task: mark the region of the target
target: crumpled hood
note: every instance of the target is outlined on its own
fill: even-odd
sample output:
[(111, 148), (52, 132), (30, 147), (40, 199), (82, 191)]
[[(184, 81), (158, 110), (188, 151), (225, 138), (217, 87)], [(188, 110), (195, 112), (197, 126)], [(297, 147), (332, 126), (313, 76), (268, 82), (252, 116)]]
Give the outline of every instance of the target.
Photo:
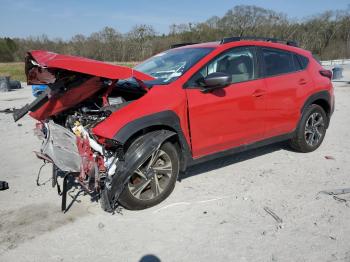
[(30, 104), (26, 105), (20, 109), (15, 111), (13, 116), (16, 122), (29, 112), (32, 117), (38, 120), (43, 120), (75, 106), (94, 95), (102, 89), (107, 89), (106, 82), (110, 84), (122, 79), (134, 78), (142, 85), (142, 81), (154, 80), (154, 77), (148, 75), (128, 67), (115, 65), (86, 58), (57, 54), (52, 52), (36, 50), (27, 53), (25, 60), (25, 71), (28, 84), (47, 84), (49, 88), (35, 100)]
[[(57, 54), (52, 52), (38, 50), (27, 52), (26, 61), (26, 72), (28, 84), (38, 84), (36, 77), (38, 74), (32, 73), (32, 69), (36, 67), (43, 69), (61, 69), (105, 78), (113, 80), (125, 79), (133, 77), (139, 80), (145, 81), (146, 80), (154, 80), (153, 77), (128, 67), (116, 65), (81, 57)], [(41, 81), (40, 81), (41, 84), (48, 84)], [(51, 84), (51, 81), (47, 82)]]

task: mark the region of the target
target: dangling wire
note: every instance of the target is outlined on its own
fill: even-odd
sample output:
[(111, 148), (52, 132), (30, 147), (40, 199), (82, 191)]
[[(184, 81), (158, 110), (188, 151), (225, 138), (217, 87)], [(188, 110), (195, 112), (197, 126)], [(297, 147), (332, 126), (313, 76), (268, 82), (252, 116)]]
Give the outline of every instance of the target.
[(41, 171), (44, 166), (48, 163), (46, 160), (43, 160), (44, 163), (43, 164), (40, 168), (38, 172), (36, 182), (37, 186), (41, 186), (44, 185), (48, 182), (52, 180), (52, 177), (46, 181), (42, 183), (39, 182), (40, 178)]

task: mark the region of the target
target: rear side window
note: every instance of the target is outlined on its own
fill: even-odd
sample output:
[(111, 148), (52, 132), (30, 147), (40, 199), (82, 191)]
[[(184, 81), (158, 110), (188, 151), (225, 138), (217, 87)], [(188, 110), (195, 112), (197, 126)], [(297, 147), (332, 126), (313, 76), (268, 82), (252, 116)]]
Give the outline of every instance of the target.
[(297, 54), (293, 54), (293, 59), (296, 71), (304, 69), (303, 68), (303, 67), (301, 63), (301, 61), (298, 56)]
[[(309, 59), (308, 58), (301, 55), (297, 55), (299, 59), (302, 69), (305, 69), (307, 66), (309, 62)], [(318, 60), (317, 62), (320, 64), (320, 63)]]
[(272, 76), (279, 75), (296, 71), (300, 70), (301, 64), (297, 63), (298, 62), (294, 54), (290, 52), (286, 52), (275, 49), (271, 49), (264, 48), (263, 47), (262, 52), (265, 68), (265, 76)]

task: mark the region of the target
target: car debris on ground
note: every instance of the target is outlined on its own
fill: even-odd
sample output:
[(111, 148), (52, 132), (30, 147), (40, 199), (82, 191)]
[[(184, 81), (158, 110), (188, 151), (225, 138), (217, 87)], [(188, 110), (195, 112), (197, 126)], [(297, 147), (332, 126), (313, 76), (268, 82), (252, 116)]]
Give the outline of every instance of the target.
[(15, 80), (11, 80), (9, 76), (1, 77), (0, 75), (0, 92), (6, 92), (22, 88), (21, 83), (20, 81)]
[(349, 203), (350, 199), (346, 199), (343, 197), (339, 197), (339, 195), (349, 194), (350, 192), (350, 188), (344, 188), (342, 189), (338, 189), (330, 190), (320, 191), (319, 194), (324, 194), (332, 196), (334, 200), (335, 200), (341, 203), (346, 203), (347, 206), (349, 206), (348, 201)]
[(268, 207), (264, 207), (264, 210), (271, 216), (272, 216), (279, 225), (280, 228), (282, 228), (282, 226), (283, 220), (273, 211)]
[(337, 195), (346, 194), (350, 193), (350, 188), (342, 188), (344, 189), (340, 189), (328, 190), (321, 191), (318, 193), (332, 195)]
[(0, 191), (6, 190), (9, 189), (9, 186), (7, 182), (5, 181), (0, 181)]
[(0, 110), (0, 113), (8, 114), (12, 114), (13, 113), (15, 109), (13, 108), (5, 108), (7, 109)]

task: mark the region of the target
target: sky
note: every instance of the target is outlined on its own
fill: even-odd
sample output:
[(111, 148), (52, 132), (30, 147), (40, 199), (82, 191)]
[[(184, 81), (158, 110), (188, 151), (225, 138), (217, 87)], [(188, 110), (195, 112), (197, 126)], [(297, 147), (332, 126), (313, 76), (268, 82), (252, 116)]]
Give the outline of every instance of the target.
[(76, 34), (88, 35), (101, 29), (106, 26), (112, 27), (124, 34), (137, 24), (151, 24), (159, 34), (168, 33), (170, 24), (203, 22), (212, 16), (223, 16), (227, 10), (232, 8), (236, 5), (253, 5), (285, 13), (291, 18), (300, 19), (321, 13), (327, 10), (344, 10), (349, 8), (350, 0), (294, 0), (290, 1), (274, 0), (180, 0), (129, 0), (125, 1), (117, 0), (37, 0), (0, 0), (0, 37), (19, 37), (38, 36), (45, 34), (52, 38), (61, 38), (66, 40)]

